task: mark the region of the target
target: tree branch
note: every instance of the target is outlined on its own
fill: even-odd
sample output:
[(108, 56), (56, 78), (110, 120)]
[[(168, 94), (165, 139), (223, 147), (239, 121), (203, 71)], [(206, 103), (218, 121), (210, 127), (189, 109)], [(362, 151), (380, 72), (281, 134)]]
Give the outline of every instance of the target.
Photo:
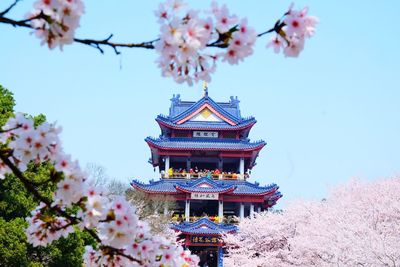
[[(104, 54), (103, 46), (107, 46), (113, 49), (116, 55), (120, 54), (119, 48), (136, 48), (153, 49), (155, 48), (154, 43), (160, 40), (159, 38), (149, 41), (138, 43), (126, 43), (114, 42), (110, 41), (114, 34), (110, 34), (107, 38), (100, 40), (92, 39), (88, 39), (74, 38), (74, 42), (86, 45), (96, 49), (101, 53)], [(46, 15), (42, 13), (38, 14), (38, 15), (28, 19), (22, 20), (14, 20), (0, 15), (0, 23), (9, 24), (17, 28), (17, 26), (26, 28), (35, 29), (27, 22), (37, 19), (49, 19)], [(226, 38), (229, 38), (227, 35), (228, 33), (233, 34), (230, 32), (221, 34), (217, 41), (215, 41), (206, 45), (208, 47), (225, 48), (229, 47)], [(285, 24), (280, 19), (275, 23), (274, 27), (268, 30), (257, 35), (257, 37), (261, 37), (266, 34), (273, 32), (277, 32), (279, 35), (282, 28)], [(17, 0), (16, 2), (21, 1)]]
[(3, 133), (5, 133), (13, 131), (21, 127), (20, 125), (19, 125), (15, 127), (10, 129), (4, 130), (0, 128), (0, 134)]
[(108, 46), (114, 49), (114, 51), (117, 55), (121, 53), (116, 49), (121, 47), (132, 48), (137, 48), (154, 49), (154, 42), (160, 40), (159, 38), (154, 40), (140, 43), (118, 43), (110, 42), (110, 40), (113, 36), (113, 34), (112, 33), (109, 37), (103, 40), (86, 39), (82, 39), (74, 38), (74, 41), (78, 43), (84, 44), (95, 48), (99, 50), (102, 54), (104, 53), (103, 48), (102, 50), (101, 45)]
[(15, 0), (14, 3), (13, 3), (6, 9), (0, 13), (0, 17), (1, 17), (8, 13), (11, 9), (15, 7), (16, 5), (20, 0)]

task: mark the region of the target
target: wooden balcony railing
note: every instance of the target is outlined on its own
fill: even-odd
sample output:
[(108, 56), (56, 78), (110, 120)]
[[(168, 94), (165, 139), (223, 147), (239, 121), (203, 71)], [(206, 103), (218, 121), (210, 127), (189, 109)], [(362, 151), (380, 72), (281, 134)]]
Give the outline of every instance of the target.
[[(217, 216), (208, 216), (211, 222), (212, 221), (216, 223), (220, 223), (237, 224), (239, 223), (239, 219), (235, 216), (225, 216), (221, 217)], [(186, 217), (184, 216), (174, 215), (171, 220), (175, 223), (184, 222), (185, 222)], [(204, 217), (190, 216), (189, 218), (189, 222), (194, 222)]]
[[(203, 172), (195, 173), (185, 173), (175, 172), (170, 175), (167, 177), (166, 173), (162, 172), (161, 174), (161, 178), (180, 179), (184, 178), (187, 179), (199, 178), (202, 177), (207, 176), (207, 173), (201, 173)], [(221, 174), (213, 174), (212, 173), (211, 178), (215, 180), (237, 180), (241, 178), (241, 174), (231, 173), (223, 173)], [(250, 178), (248, 173), (244, 174), (244, 179)]]

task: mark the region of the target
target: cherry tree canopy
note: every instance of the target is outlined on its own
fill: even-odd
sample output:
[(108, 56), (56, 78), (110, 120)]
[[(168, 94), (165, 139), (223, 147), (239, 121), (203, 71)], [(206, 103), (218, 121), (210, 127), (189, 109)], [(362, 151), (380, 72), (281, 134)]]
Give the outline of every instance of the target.
[(229, 266), (398, 266), (400, 262), (400, 177), (367, 183), (354, 180), (333, 190), (327, 199), (320, 201), (298, 201), (290, 205), (282, 212), (272, 212), (261, 214), (252, 219), (247, 219), (240, 223), (238, 235), (228, 235), (225, 241), (229, 244), (228, 255), (224, 262)]

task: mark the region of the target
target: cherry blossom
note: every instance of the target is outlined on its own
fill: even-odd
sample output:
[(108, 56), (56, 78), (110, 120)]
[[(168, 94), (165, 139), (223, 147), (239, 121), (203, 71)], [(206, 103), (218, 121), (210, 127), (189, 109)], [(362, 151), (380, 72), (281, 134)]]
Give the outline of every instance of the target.
[[(237, 64), (245, 58), (253, 53), (252, 47), (255, 42), (257, 36), (254, 30), (247, 25), (247, 19), (242, 19), (238, 25), (239, 20), (236, 15), (231, 15), (226, 5), (220, 6), (215, 2), (212, 3), (211, 10), (204, 14), (197, 10), (190, 9), (180, 16), (172, 10), (171, 6), (168, 2), (164, 4), (160, 4), (159, 8), (155, 13), (160, 24), (160, 40), (155, 44), (155, 48), (159, 55), (157, 62), (162, 71), (162, 75), (166, 77), (172, 77), (176, 82), (181, 83), (185, 82), (190, 85), (201, 80), (208, 81), (212, 80), (210, 74), (214, 72), (216, 67), (216, 61), (221, 58), (231, 64)], [(208, 49), (208, 45), (213, 42), (219, 43), (219, 45), (226, 46), (226, 51), (218, 53)]]
[[(162, 77), (172, 77), (177, 83), (186, 83), (190, 85), (201, 80), (209, 82), (212, 74), (216, 68), (216, 64), (219, 59), (230, 64), (237, 64), (253, 53), (253, 48), (257, 38), (269, 32), (276, 32), (276, 36), (268, 43), (266, 47), (273, 47), (275, 53), (282, 51), (286, 57), (296, 57), (304, 49), (304, 39), (313, 36), (318, 19), (307, 15), (308, 9), (294, 10), (292, 5), (282, 19), (278, 21), (273, 29), (257, 35), (255, 29), (248, 25), (247, 19), (231, 14), (226, 5), (220, 6), (216, 1), (212, 2), (210, 9), (203, 12), (191, 9), (183, 10), (184, 5), (179, 0), (179, 4), (173, 4), (169, 1), (160, 5), (155, 12), (160, 28), (159, 40), (155, 41), (155, 48), (159, 56), (156, 62), (161, 69)], [(221, 48), (220, 53), (211, 47)], [(175, 10), (173, 6), (178, 6), (179, 12)]]
[(269, 43), (268, 42), (266, 48), (272, 47), (275, 53), (279, 53), (284, 46), (284, 39), (283, 39), (278, 35), (273, 37), (272, 37)]
[(279, 53), (282, 47), (283, 49), (283, 54), (287, 57), (297, 57), (304, 48), (305, 38), (312, 37), (315, 33), (315, 28), (318, 21), (317, 17), (312, 16), (308, 16), (308, 8), (306, 7), (300, 10), (293, 10), (294, 5), (292, 4), (289, 8), (288, 12), (284, 15), (283, 21), (277, 21), (275, 32), (276, 30), (277, 35), (271, 39), (267, 46), (273, 48), (275, 53)]
[(37, 0), (34, 4), (34, 8), (27, 16), (28, 20), (37, 16), (39, 18), (31, 20), (31, 24), (37, 37), (42, 39), (42, 44), (47, 44), (50, 49), (52, 49), (58, 46), (62, 49), (64, 44), (71, 44), (74, 40), (75, 29), (79, 27), (80, 16), (84, 13), (84, 6), (82, 0)]
[(238, 21), (238, 17), (235, 15), (230, 15), (228, 9), (226, 5), (222, 5), (220, 8), (215, 0), (212, 3), (212, 13), (214, 14), (216, 21), (216, 29), (218, 33), (224, 33), (229, 31)]
[(107, 216), (107, 212), (108, 200), (105, 196), (105, 191), (101, 188), (94, 187), (93, 185), (89, 185), (84, 195), (88, 198), (85, 204), (85, 209), (84, 207), (85, 212), (81, 211), (78, 216), (82, 218), (82, 228), (86, 227), (87, 228), (92, 228), (99, 224), (99, 220), (105, 220)]
[(4, 179), (6, 174), (11, 173), (11, 171), (9, 167), (3, 162), (0, 159), (0, 179)]
[(232, 38), (230, 42), (226, 52), (221, 54), (225, 62), (225, 60), (232, 64), (237, 64), (241, 61), (246, 57), (250, 56), (253, 52), (253, 46), (256, 40), (257, 36), (254, 29), (247, 25), (247, 19), (242, 19), (239, 27), (237, 31), (232, 34)]
[(31, 217), (26, 218), (29, 225), (26, 231), (27, 238), (30, 243), (34, 246), (45, 246), (61, 237), (61, 236), (66, 237), (70, 233), (74, 231), (73, 228), (68, 220), (62, 217), (56, 217), (46, 213), (46, 205), (42, 202), (35, 210), (31, 212)]

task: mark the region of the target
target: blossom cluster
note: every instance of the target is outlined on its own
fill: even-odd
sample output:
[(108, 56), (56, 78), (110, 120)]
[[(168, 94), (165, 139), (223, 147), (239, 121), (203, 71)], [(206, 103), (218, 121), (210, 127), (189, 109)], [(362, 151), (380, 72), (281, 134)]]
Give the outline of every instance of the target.
[(30, 212), (32, 216), (27, 218), (29, 225), (26, 231), (28, 242), (35, 246), (45, 246), (53, 241), (58, 239), (61, 237), (67, 237), (69, 233), (74, 232), (71, 222), (67, 219), (63, 217), (53, 216), (49, 214), (46, 214), (47, 208), (46, 204), (41, 203), (34, 211)]
[(282, 49), (284, 55), (287, 57), (297, 57), (304, 48), (305, 38), (312, 37), (315, 33), (315, 27), (319, 20), (316, 17), (307, 15), (308, 13), (308, 8), (306, 7), (300, 10), (293, 10), (294, 5), (292, 4), (289, 8), (288, 12), (285, 15), (283, 20), (281, 24), (277, 24), (281, 28), (276, 29), (277, 33), (270, 41), (267, 45), (267, 48), (272, 47), (275, 53), (279, 53)]
[[(160, 24), (160, 36), (155, 46), (159, 56), (157, 60), (158, 64), (162, 71), (162, 75), (168, 77), (172, 77), (176, 82), (181, 83), (186, 82), (190, 85), (200, 80), (207, 81), (211, 80), (210, 74), (215, 71), (216, 61), (221, 58), (231, 64), (237, 64), (245, 58), (253, 53), (253, 46), (257, 36), (253, 28), (249, 27), (246, 19), (239, 20), (238, 16), (230, 14), (226, 5), (219, 6), (216, 2), (212, 3), (210, 10), (203, 12), (206, 16), (201, 16), (200, 10), (189, 9), (183, 10), (186, 5), (179, 0), (171, 0), (161, 4), (155, 14)], [(210, 47), (227, 48), (220, 51), (212, 51)]]
[(34, 30), (35, 35), (42, 40), (42, 44), (47, 44), (50, 49), (52, 49), (59, 46), (61, 50), (64, 44), (71, 44), (74, 40), (75, 31), (79, 26), (80, 18), (84, 12), (84, 6), (82, 0), (37, 0), (34, 4), (34, 8), (27, 16), (28, 19), (38, 17), (40, 18), (31, 20), (31, 25)]
[[(45, 122), (35, 128), (32, 119), (28, 119), (22, 113), (17, 113), (15, 118), (10, 118), (2, 129), (0, 136), (0, 142), (10, 148), (12, 152), (8, 158), (20, 171), (25, 171), (29, 163), (35, 163), (48, 162), (54, 165), (55, 171), (61, 174), (62, 179), (58, 181), (52, 204), (41, 203), (31, 214), (27, 219), (29, 223), (26, 233), (29, 242), (35, 246), (44, 246), (61, 237), (65, 237), (77, 227), (90, 231), (94, 230), (100, 242), (98, 250), (87, 246), (84, 261), (87, 266), (134, 266), (138, 263), (144, 266), (197, 266), (197, 256), (192, 256), (189, 251), (185, 251), (174, 243), (163, 238), (153, 236), (147, 223), (139, 220), (135, 209), (121, 196), (110, 197), (104, 189), (95, 185), (87, 179), (87, 175), (82, 171), (77, 161), (72, 161), (70, 155), (64, 154), (58, 134), (62, 131), (54, 125)], [(0, 178), (5, 178), (7, 173), (11, 173), (10, 167), (0, 160)], [(78, 209), (74, 214), (66, 212)]]

